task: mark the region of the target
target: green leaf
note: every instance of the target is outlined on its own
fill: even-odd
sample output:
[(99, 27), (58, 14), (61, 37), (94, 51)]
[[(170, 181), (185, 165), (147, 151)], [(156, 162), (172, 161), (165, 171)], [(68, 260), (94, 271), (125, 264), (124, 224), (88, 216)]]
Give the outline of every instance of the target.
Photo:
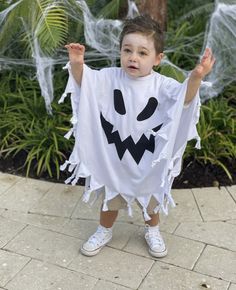
[(166, 76), (171, 77), (180, 82), (183, 82), (185, 79), (185, 77), (183, 73), (178, 69), (173, 66), (164, 64), (165, 65), (162, 65), (160, 69), (160, 73)]
[(42, 0), (22, 0), (9, 12), (1, 28), (0, 41), (0, 47), (6, 47), (7, 49), (9, 43), (12, 43), (12, 39), (17, 39), (20, 35), (21, 42), (24, 46), (28, 54), (31, 55), (34, 50), (34, 45), (38, 42), (41, 50), (47, 54), (52, 54), (56, 49), (64, 44), (68, 33), (68, 22), (65, 5), (64, 1)]

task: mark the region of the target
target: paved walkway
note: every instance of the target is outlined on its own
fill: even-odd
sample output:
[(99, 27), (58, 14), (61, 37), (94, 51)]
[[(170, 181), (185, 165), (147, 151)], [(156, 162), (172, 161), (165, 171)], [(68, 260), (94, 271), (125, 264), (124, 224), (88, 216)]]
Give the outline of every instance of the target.
[(75, 187), (30, 179), (21, 178), (16, 176), (0, 173), (0, 289), (15, 290), (122, 290), (132, 289), (147, 290), (153, 289), (164, 290), (188, 290), (193, 289), (236, 290), (236, 186), (216, 188), (173, 190), (173, 195), (177, 204), (176, 208), (172, 209), (168, 217), (162, 217), (161, 229), (169, 250), (168, 256), (161, 259), (154, 259), (148, 253), (143, 236), (143, 222), (139, 208), (135, 208), (133, 218), (128, 218), (126, 212), (121, 213), (114, 229), (113, 241), (97, 256), (90, 258), (82, 256), (79, 252), (80, 244), (96, 229), (99, 212), (99, 205), (92, 209), (82, 203), (81, 199), (83, 187)]

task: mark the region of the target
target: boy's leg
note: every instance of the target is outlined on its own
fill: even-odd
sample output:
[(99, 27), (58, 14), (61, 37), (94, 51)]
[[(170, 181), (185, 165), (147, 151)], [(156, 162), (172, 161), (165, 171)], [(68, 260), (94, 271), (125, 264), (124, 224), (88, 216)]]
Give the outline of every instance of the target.
[(101, 209), (100, 214), (100, 224), (97, 229), (95, 233), (82, 245), (81, 249), (81, 253), (87, 256), (93, 256), (99, 253), (102, 248), (108, 243), (111, 241), (112, 237), (112, 227), (118, 215), (118, 211), (102, 211)]
[(99, 253), (99, 252), (107, 243), (111, 241), (112, 237), (112, 227), (118, 215), (118, 211), (119, 209), (124, 207), (124, 200), (119, 196), (108, 202), (108, 211), (100, 211), (100, 224), (97, 229), (95, 233), (82, 245), (81, 250), (82, 254), (86, 255), (87, 256), (93, 256)]
[(100, 225), (101, 225), (106, 228), (111, 228), (113, 225), (118, 215), (118, 210), (115, 210), (103, 211), (101, 209), (100, 214)]
[(155, 213), (157, 214), (149, 214), (149, 215), (151, 219), (152, 220), (146, 221), (145, 222), (146, 224), (152, 227), (155, 226), (157, 226), (158, 225), (160, 220), (159, 217), (159, 213)]
[(119, 195), (112, 199), (113, 200), (108, 201), (108, 211), (102, 211), (102, 209), (101, 208), (100, 215), (100, 225), (101, 225), (106, 228), (111, 228), (113, 225), (118, 215), (119, 210), (122, 209), (127, 209), (127, 203), (124, 198), (120, 195)]
[(152, 198), (148, 207), (148, 215), (149, 215), (151, 219), (149, 221), (145, 221), (145, 239), (149, 247), (149, 253), (153, 256), (158, 258), (163, 257), (167, 255), (167, 250), (163, 239), (159, 230), (159, 226), (160, 220), (159, 213), (154, 213), (154, 208), (158, 205), (157, 201), (153, 198)]

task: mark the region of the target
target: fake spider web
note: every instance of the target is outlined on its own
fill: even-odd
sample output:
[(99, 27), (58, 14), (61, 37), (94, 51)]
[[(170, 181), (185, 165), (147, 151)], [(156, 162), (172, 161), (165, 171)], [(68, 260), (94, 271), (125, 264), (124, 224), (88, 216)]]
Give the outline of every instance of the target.
[(236, 3), (233, 4), (217, 3), (216, 8), (211, 17), (206, 34), (204, 48), (208, 47), (212, 48), (216, 61), (213, 68), (212, 72), (206, 77), (206, 81), (201, 88), (201, 96), (204, 101), (208, 99), (216, 96), (222, 92), (223, 88), (236, 80), (236, 12)]
[[(236, 52), (236, 0), (225, 3), (217, 1), (215, 3), (215, 9), (210, 18), (206, 32), (202, 52), (204, 51), (205, 47), (211, 47), (216, 58), (216, 62), (212, 71), (207, 77), (201, 88), (201, 97), (203, 101), (216, 96), (224, 89), (224, 87), (235, 81), (236, 62), (235, 58)], [(83, 11), (82, 15), (77, 13), (70, 1), (65, 0), (67, 8), (66, 12), (69, 19), (75, 21), (84, 23), (84, 33), (86, 44), (90, 46), (92, 50), (86, 51), (85, 58), (86, 63), (99, 61), (106, 59), (110, 60), (110, 64), (113, 65), (119, 56), (119, 37), (122, 27), (122, 21), (94, 17), (87, 6), (86, 1), (82, 0), (75, 2), (79, 9)], [(36, 72), (35, 76), (41, 89), (41, 93), (45, 100), (46, 107), (48, 112), (52, 114), (51, 103), (54, 97), (53, 82), (53, 69), (56, 64), (65, 64), (68, 60), (68, 56), (65, 50), (58, 50), (57, 55), (53, 57), (44, 56), (36, 37), (31, 44), (33, 52), (31, 59), (10, 58), (6, 56), (6, 48), (0, 48), (0, 71), (14, 68), (16, 66), (29, 66), (34, 68)], [(0, 13), (0, 29), (10, 12), (18, 6), (23, 0), (21, 0), (9, 6), (9, 7)], [(134, 1), (128, 0), (129, 6), (128, 17), (133, 17), (139, 14)], [(164, 60), (181, 71), (181, 69), (171, 64), (168, 59)], [(185, 75), (190, 73), (182, 70)], [(25, 30), (29, 29), (23, 23)], [(12, 47), (16, 43), (13, 40)], [(195, 37), (192, 37), (193, 42)]]

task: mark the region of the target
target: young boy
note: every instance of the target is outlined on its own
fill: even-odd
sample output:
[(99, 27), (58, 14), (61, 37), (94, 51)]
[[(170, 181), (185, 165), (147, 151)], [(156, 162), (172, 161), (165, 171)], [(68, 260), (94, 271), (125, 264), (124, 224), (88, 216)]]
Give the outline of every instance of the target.
[(70, 92), (72, 100), (75, 146), (70, 158), (65, 164), (70, 163), (70, 171), (74, 170), (73, 176), (66, 182), (73, 180), (72, 185), (76, 183), (79, 177), (86, 177), (84, 200), (88, 201), (92, 191), (104, 195), (103, 206), (100, 215), (100, 224), (96, 232), (81, 246), (81, 251), (84, 255), (91, 256), (96, 255), (112, 238), (112, 228), (120, 208), (128, 208), (131, 215), (131, 204), (135, 200), (142, 209), (145, 222), (145, 238), (148, 245), (150, 254), (155, 257), (163, 257), (167, 255), (167, 249), (159, 230), (159, 210), (166, 212), (169, 203), (174, 204), (170, 191), (174, 177), (179, 174), (181, 166), (181, 160), (187, 141), (193, 138), (199, 138), (196, 129), (199, 113), (199, 103), (198, 90), (202, 80), (211, 70), (215, 60), (210, 49), (206, 50), (200, 62), (194, 69), (187, 80), (182, 84), (172, 79), (153, 71), (153, 67), (159, 65), (163, 56), (163, 33), (156, 22), (147, 16), (139, 16), (125, 22), (120, 38), (121, 62), (121, 68), (106, 68), (98, 71), (88, 68), (84, 63), (85, 47), (77, 42), (66, 45), (69, 55), (70, 65), (66, 65), (71, 75), (64, 95)]

